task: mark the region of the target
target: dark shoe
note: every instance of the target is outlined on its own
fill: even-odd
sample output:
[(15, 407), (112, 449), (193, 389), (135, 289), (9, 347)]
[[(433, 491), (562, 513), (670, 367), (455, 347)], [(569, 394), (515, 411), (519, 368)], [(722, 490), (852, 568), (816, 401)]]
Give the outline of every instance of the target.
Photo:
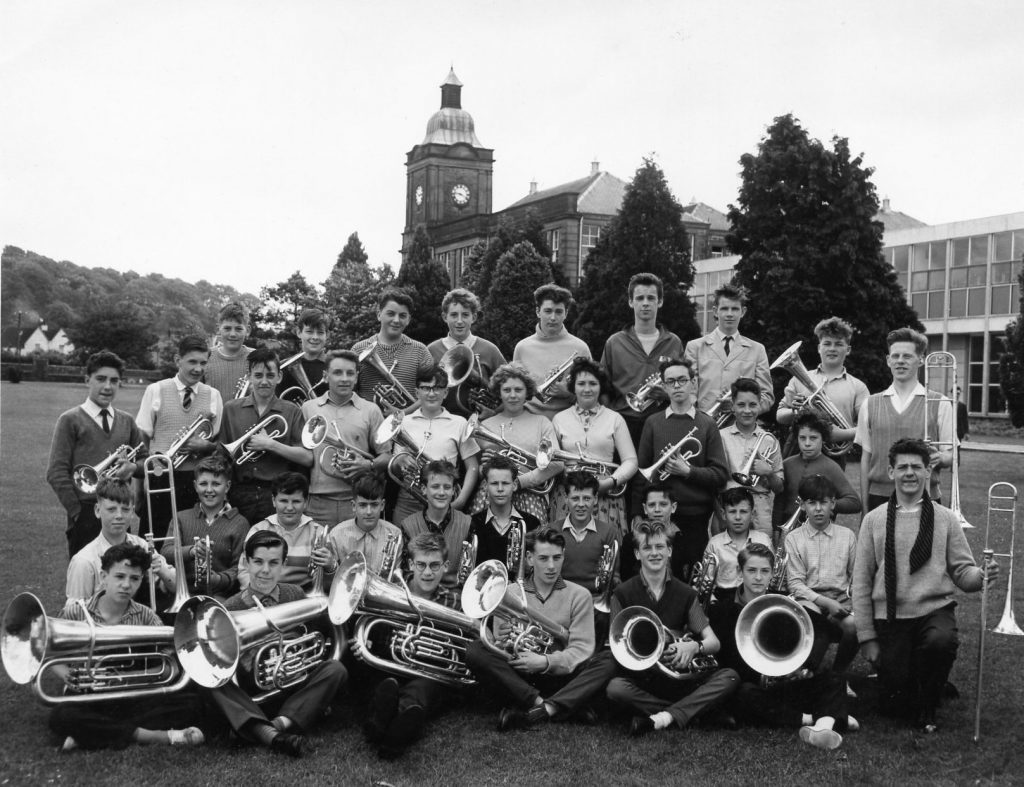
[(653, 720), (648, 716), (634, 716), (629, 725), (628, 732), (631, 737), (639, 737), (645, 735), (650, 732), (653, 732), (655, 728)]
[(595, 726), (600, 723), (600, 719), (596, 711), (592, 707), (588, 706), (576, 713), (575, 718), (578, 723), (589, 726)]
[(716, 710), (700, 719), (700, 726), (706, 728), (721, 729), (734, 731), (738, 729), (738, 724), (734, 716), (722, 710)]
[(380, 740), (396, 715), (398, 703), (399, 685), (395, 678), (386, 678), (375, 689), (373, 702), (365, 724), (365, 732), (368, 739), (372, 742)]
[(271, 741), (270, 748), (274, 753), (285, 754), (293, 758), (298, 758), (302, 757), (305, 747), (305, 739), (300, 735), (289, 733), (278, 733)]
[(424, 724), (426, 715), (423, 706), (413, 705), (399, 712), (389, 726), (386, 735), (389, 744), (396, 744), (399, 748), (408, 745), (418, 735)]
[(499, 715), (498, 730), (503, 732), (515, 729), (523, 729), (549, 719), (548, 715), (542, 704), (525, 711), (511, 708), (503, 708)]

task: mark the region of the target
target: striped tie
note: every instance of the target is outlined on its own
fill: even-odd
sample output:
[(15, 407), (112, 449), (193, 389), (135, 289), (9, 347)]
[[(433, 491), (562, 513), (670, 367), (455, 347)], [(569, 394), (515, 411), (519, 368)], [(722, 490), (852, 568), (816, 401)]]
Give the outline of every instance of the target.
[(191, 406), (193, 400), (193, 396), (194, 390), (190, 387), (186, 387), (184, 390), (183, 407), (185, 410), (189, 410)]

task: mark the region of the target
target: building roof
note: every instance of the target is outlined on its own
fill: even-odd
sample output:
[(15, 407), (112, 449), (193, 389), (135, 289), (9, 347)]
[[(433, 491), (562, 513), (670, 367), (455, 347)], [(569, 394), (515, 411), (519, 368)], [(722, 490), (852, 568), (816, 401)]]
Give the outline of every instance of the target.
[(577, 212), (603, 215), (614, 215), (619, 211), (628, 183), (607, 172), (597, 171), (585, 177), (526, 195), (508, 207), (513, 208), (535, 203), (553, 197), (566, 195), (577, 197)]
[(690, 214), (694, 220), (709, 224), (711, 231), (726, 232), (731, 231), (731, 226), (726, 215), (720, 211), (704, 203), (695, 201), (683, 206), (684, 213)]
[(455, 74), (452, 68), (441, 87), (442, 96), (441, 107), (428, 121), (425, 138), (421, 144), (426, 145), (432, 143), (449, 145), (463, 143), (479, 148), (483, 147), (475, 133), (475, 124), (471, 115), (461, 107), (461, 91), (463, 84)]
[(882, 223), (886, 232), (923, 227), (928, 226), (926, 223), (904, 213), (899, 211), (893, 211), (890, 207), (890, 199), (884, 198), (880, 209), (873, 219)]

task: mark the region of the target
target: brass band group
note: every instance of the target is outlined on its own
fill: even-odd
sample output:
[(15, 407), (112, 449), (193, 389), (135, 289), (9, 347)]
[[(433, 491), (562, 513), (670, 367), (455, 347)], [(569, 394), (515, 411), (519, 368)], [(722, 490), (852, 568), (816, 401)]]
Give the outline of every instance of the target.
[[(399, 289), (379, 295), (379, 332), (347, 349), (328, 349), (328, 317), (308, 308), (296, 320), (301, 352), (283, 359), (273, 349), (245, 347), (249, 316), (234, 302), (222, 308), (214, 348), (198, 335), (179, 342), (175, 376), (147, 386), (136, 416), (113, 407), (125, 367), (114, 351), (96, 352), (86, 365), (87, 400), (56, 421), (47, 479), (67, 512), (66, 606), (53, 618), (31, 594), (18, 595), (4, 614), (2, 658), (12, 680), (35, 685), (65, 750), (147, 743), (198, 745), (220, 730), (293, 757), (303, 754), (306, 734), (335, 703), (361, 702), (366, 736), (384, 757), (395, 757), (429, 731), (430, 720), (481, 691), (499, 707), (498, 730), (619, 719), (633, 737), (673, 728), (759, 725), (790, 728), (810, 745), (833, 750), (858, 726), (846, 672), (860, 651), (878, 674), (879, 710), (932, 733), (958, 648), (955, 591), (980, 591), (999, 575), (994, 560), (974, 561), (959, 508), (956, 395), (928, 386), (928, 373), (956, 377), (949, 353), (927, 353), (927, 338), (907, 327), (888, 334), (889, 388), (874, 394), (844, 367), (855, 329), (842, 319), (827, 316), (814, 328), (820, 364), (808, 370), (796, 344), (770, 366), (764, 345), (740, 333), (746, 294), (730, 284), (715, 292), (716, 330), (685, 344), (658, 322), (663, 283), (642, 272), (628, 282), (633, 323), (606, 339), (600, 359), (564, 326), (572, 294), (552, 283), (535, 291), (537, 330), (517, 343), (511, 360), (472, 330), (480, 300), (466, 289), (451, 290), (439, 305), (450, 332), (427, 346), (406, 336), (413, 301)], [(758, 420), (776, 406), (770, 369), (791, 375), (775, 417), (790, 433), (782, 445)], [(846, 451), (860, 445), (860, 489), (845, 474)], [(943, 506), (937, 479), (945, 467), (952, 477), (952, 498)], [(836, 515), (860, 513), (859, 531), (837, 524)]]

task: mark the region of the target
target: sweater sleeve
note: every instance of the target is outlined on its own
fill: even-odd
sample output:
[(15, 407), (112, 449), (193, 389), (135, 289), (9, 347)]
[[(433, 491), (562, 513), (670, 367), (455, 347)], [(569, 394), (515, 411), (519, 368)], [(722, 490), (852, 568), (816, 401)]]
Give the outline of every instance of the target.
[(878, 638), (874, 626), (874, 613), (872, 595), (876, 573), (880, 569), (875, 554), (873, 532), (878, 517), (869, 513), (862, 522), (857, 541), (852, 584), (852, 600), (855, 623), (859, 642), (863, 643)]
[(51, 445), (49, 464), (46, 477), (47, 481), (56, 494), (62, 506), (74, 519), (82, 508), (72, 480), (72, 454), (76, 439), (77, 428), (72, 414), (64, 413), (57, 419)]
[(704, 430), (703, 438), (705, 442), (704, 449), (707, 464), (703, 467), (692, 466), (690, 476), (687, 481), (715, 492), (725, 487), (729, 477), (729, 465), (721, 435), (716, 426), (712, 424), (710, 428)]
[[(981, 590), (983, 582), (983, 569), (976, 564), (962, 528), (950, 511), (948, 515), (949, 522), (947, 533), (946, 558), (948, 574), (956, 586), (967, 593)], [(944, 508), (943, 513), (948, 513)]]
[(566, 675), (571, 673), (582, 663), (593, 655), (595, 647), (595, 638), (593, 614), (593, 604), (591, 595), (581, 587), (569, 585), (572, 595), (569, 601), (570, 608), (569, 639), (566, 649), (549, 654), (549, 665), (548, 674), (557, 675)]
[(862, 502), (846, 476), (835, 462), (830, 460), (830, 466), (828, 470), (828, 477), (836, 487), (837, 493), (835, 511), (839, 514), (852, 514), (859, 513), (862, 509)]

